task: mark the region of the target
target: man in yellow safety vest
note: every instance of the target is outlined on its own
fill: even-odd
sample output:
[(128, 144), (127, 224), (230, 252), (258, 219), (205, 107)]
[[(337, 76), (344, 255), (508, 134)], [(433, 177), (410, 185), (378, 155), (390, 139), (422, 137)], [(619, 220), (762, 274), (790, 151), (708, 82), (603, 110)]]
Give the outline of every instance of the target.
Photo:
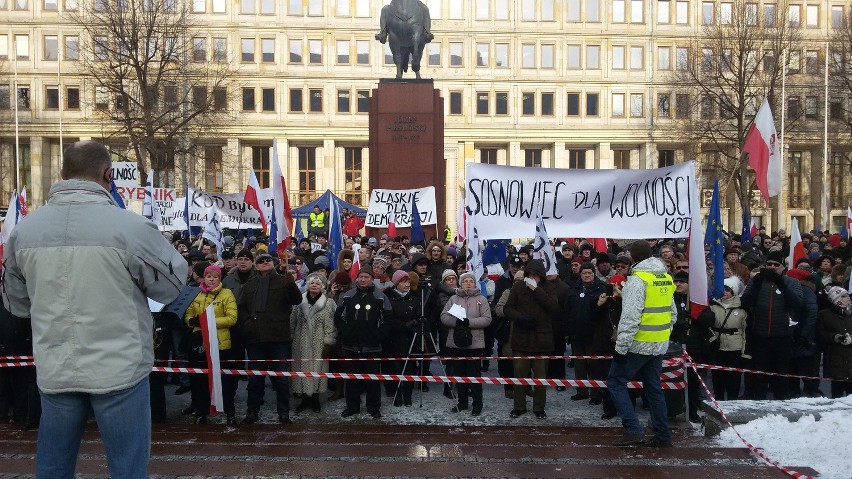
[(318, 204), (314, 206), (313, 211), (309, 215), (309, 224), (308, 226), (309, 236), (317, 236), (315, 237), (325, 236), (325, 214)]
[[(667, 349), (673, 321), (678, 316), (673, 298), (675, 290), (673, 281), (661, 259), (653, 257), (648, 241), (641, 240), (634, 243), (629, 250), (634, 264), (633, 271), (622, 291), (622, 313), (618, 328), (614, 355), (607, 383), (612, 400), (625, 428), (624, 435), (613, 443), (618, 446), (646, 445), (656, 447), (672, 447), (671, 436), (668, 426), (667, 408), (661, 386), (662, 358)], [(643, 428), (636, 415), (626, 387), (634, 376), (643, 381), (645, 400), (649, 401), (654, 438), (646, 442)]]

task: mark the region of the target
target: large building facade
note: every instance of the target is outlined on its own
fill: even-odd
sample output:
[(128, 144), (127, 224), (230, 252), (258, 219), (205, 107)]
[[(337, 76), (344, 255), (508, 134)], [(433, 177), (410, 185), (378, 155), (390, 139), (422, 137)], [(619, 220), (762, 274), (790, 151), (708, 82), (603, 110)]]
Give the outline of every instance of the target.
[[(653, 168), (703, 157), (702, 147), (685, 138), (676, 125), (674, 77), (689, 43), (707, 23), (724, 22), (732, 4), (725, 1), (679, 0), (428, 0), (435, 40), (428, 45), (422, 61), (424, 78), (433, 78), (444, 99), (446, 184), (435, 186), (446, 194), (447, 216), (452, 224), (463, 187), (464, 163), (475, 162), (542, 168)], [(243, 191), (250, 167), (268, 184), (273, 140), (277, 140), (279, 160), (295, 205), (304, 204), (328, 189), (354, 203), (366, 206), (369, 190), (368, 97), (380, 78), (392, 77), (395, 71), (388, 47), (375, 41), (380, 10), (390, 0), (187, 0), (193, 23), (204, 26), (192, 38), (195, 61), (227, 61), (233, 66), (233, 87), (225, 105), (235, 119), (204, 139), (200, 165), (183, 171), (171, 164), (158, 173), (158, 186), (181, 188), (185, 178), (192, 187), (208, 191)], [(43, 204), (50, 184), (58, 179), (61, 162), (60, 142), (106, 137), (104, 122), (96, 121), (100, 109), (115, 107), (78, 68), (77, 56), (85, 39), (69, 16), (86, 0), (0, 0), (0, 171), (0, 198), (8, 198), (14, 186), (16, 164), (32, 205)], [(791, 99), (802, 103), (811, 124), (799, 134), (787, 133), (783, 198), (768, 205), (756, 200), (750, 211), (756, 222), (774, 229), (797, 217), (804, 229), (841, 222), (852, 199), (847, 152), (852, 146), (830, 135), (827, 183), (822, 183), (824, 94), (818, 89), (810, 96)], [(848, 2), (802, 0), (781, 13), (801, 27), (806, 40), (798, 53), (803, 67), (789, 77), (811, 75), (821, 80), (822, 68), (809, 68), (811, 55), (823, 62), (827, 40), (850, 11)], [(756, 0), (753, 7), (761, 13), (776, 7), (771, 0)], [(828, 191), (828, 218), (819, 212), (823, 191)], [(709, 190), (709, 181), (703, 175), (698, 188)]]

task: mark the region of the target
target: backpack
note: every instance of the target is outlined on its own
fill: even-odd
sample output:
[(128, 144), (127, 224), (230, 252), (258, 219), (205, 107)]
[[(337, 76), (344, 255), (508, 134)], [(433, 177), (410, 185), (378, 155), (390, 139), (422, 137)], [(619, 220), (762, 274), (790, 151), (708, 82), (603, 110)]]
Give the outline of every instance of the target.
[(466, 348), (472, 345), (473, 340), (472, 336), (472, 332), (469, 325), (469, 321), (465, 320), (457, 319), (453, 332), (453, 341), (456, 348)]

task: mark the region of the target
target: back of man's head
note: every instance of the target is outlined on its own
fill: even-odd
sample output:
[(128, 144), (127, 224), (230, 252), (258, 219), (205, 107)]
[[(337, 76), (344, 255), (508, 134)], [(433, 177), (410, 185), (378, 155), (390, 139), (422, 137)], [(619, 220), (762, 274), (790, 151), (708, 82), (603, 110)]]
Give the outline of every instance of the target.
[(630, 245), (630, 255), (632, 259), (635, 263), (639, 263), (651, 257), (652, 255), (650, 244), (645, 240), (639, 240)]
[(108, 186), (110, 181), (105, 178), (105, 170), (110, 167), (111, 161), (110, 155), (107, 149), (102, 144), (88, 140), (75, 142), (67, 146), (63, 154), (62, 179), (79, 179), (93, 181), (103, 185), (105, 181)]

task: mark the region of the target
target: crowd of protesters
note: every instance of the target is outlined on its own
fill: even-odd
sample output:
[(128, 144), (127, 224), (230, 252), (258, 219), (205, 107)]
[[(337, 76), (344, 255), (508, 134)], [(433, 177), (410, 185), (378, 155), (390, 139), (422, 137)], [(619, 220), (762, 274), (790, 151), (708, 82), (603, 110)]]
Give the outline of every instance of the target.
[[(310, 223), (314, 234), (270, 255), (266, 236), (225, 237), (221, 259), (209, 242), (164, 233), (191, 266), (187, 284), (180, 297), (155, 316), (155, 355), (160, 361), (177, 360), (196, 367), (206, 367), (198, 319), (208, 304), (214, 304), (222, 368), (362, 373), (437, 374), (442, 364), (448, 375), (476, 377), (494, 367), (501, 377), (566, 379), (566, 368), (574, 368), (574, 378), (605, 381), (610, 370), (610, 360), (525, 359), (535, 355), (613, 356), (622, 307), (621, 291), (636, 265), (625, 248), (629, 242), (608, 241), (606, 252), (581, 239), (555, 241), (558, 275), (548, 275), (541, 260), (532, 259), (532, 246), (510, 247), (504, 263), (489, 265), (479, 278), (467, 271), (464, 245), (435, 239), (423, 244), (411, 244), (407, 237), (365, 236), (350, 231), (337, 258), (329, 260), (325, 213), (317, 209)], [(751, 242), (732, 234), (726, 238), (724, 257), (724, 295), (700, 313), (693, 313), (689, 299), (690, 270), (684, 240), (649, 240), (653, 256), (660, 260), (674, 281), (677, 316), (672, 326), (669, 351), (675, 357), (684, 347), (695, 362), (829, 379), (830, 391), (819, 390), (820, 381), (718, 370), (700, 370), (718, 399), (785, 399), (800, 396), (841, 396), (852, 393), (852, 303), (849, 298), (850, 244), (838, 234), (803, 234), (806, 256), (788, 269), (790, 245), (784, 229), (770, 234), (761, 229)], [(411, 406), (414, 386), (428, 392), (428, 383), (272, 377), (271, 382), (276, 395), (275, 409), (282, 424), (291, 424), (291, 396), (300, 399), (295, 411), (321, 411), (323, 403), (345, 399), (344, 418), (361, 413), (362, 394), (366, 391), (366, 413), (379, 419), (383, 400), (394, 407)], [(446, 385), (434, 392), (454, 401), (447, 413), (481, 415), (483, 408), (503, 408), (512, 419), (526, 413), (530, 396), (534, 416), (546, 419), (546, 386), (505, 386), (506, 404), (483, 404), (482, 385)], [(38, 425), (38, 403), (33, 368), (0, 368), (0, 417), (16, 420), (31, 428)], [(164, 384), (169, 378), (179, 386), (175, 394), (191, 393), (190, 404), (183, 412), (199, 423), (206, 422), (209, 400), (207, 381), (199, 375), (151, 373), (152, 421), (166, 421)], [(239, 382), (235, 376), (223, 375), (224, 410), (229, 424), (258, 422), (266, 381), (262, 376), (249, 378), (247, 409), (239, 420), (233, 401)], [(27, 321), (3, 311), (0, 320), (0, 356), (31, 355)], [(700, 421), (698, 406), (702, 393), (695, 371), (689, 370), (687, 402), (682, 392), (666, 391), (669, 417), (684, 414), (692, 421)], [(570, 399), (600, 406), (603, 419), (617, 416), (607, 388), (579, 388), (570, 393)], [(424, 354), (452, 357), (517, 356), (523, 359), (437, 361), (421, 360)], [(409, 358), (405, 360), (345, 362), (323, 360), (339, 358)], [(360, 227), (349, 212), (343, 220)], [(708, 274), (712, 279), (713, 263), (708, 259)]]

